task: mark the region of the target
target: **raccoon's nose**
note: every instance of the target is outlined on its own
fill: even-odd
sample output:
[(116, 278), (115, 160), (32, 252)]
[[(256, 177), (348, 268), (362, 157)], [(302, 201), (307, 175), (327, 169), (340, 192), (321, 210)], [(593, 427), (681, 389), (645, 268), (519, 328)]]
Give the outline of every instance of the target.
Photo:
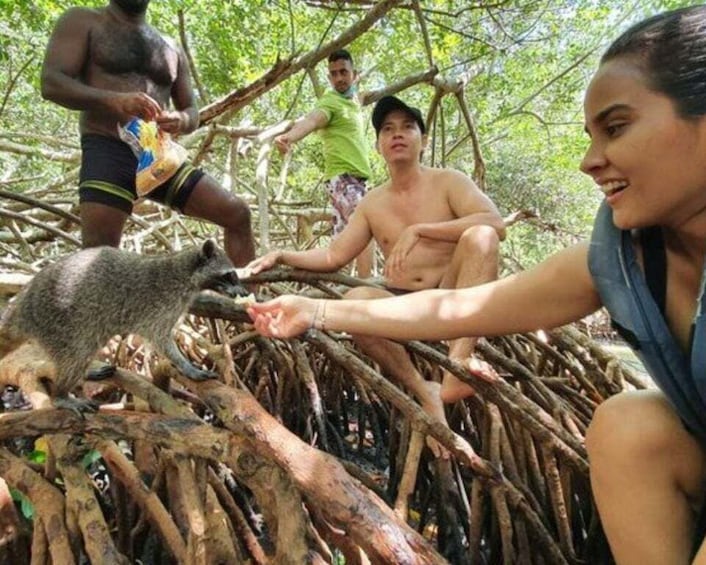
[(240, 296), (247, 296), (249, 292), (240, 282), (237, 272), (234, 270), (228, 273), (227, 278), (229, 284), (226, 292), (229, 296), (233, 297)]

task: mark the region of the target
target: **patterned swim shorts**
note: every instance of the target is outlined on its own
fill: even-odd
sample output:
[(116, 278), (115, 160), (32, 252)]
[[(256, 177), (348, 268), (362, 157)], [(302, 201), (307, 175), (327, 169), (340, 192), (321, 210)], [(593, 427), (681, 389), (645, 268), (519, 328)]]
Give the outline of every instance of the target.
[(325, 188), (331, 199), (333, 207), (333, 231), (334, 235), (338, 235), (346, 226), (357, 205), (364, 196), (366, 192), (366, 180), (346, 173), (332, 178), (325, 183)]

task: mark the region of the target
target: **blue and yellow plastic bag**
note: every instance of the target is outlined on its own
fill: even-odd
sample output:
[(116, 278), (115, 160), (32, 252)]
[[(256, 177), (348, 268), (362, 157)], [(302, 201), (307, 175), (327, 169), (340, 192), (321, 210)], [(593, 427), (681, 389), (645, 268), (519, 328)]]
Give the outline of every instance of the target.
[(118, 132), (121, 139), (130, 146), (138, 161), (136, 172), (136, 188), (138, 197), (143, 197), (172, 177), (187, 158), (186, 149), (172, 140), (169, 134), (160, 130), (155, 121), (148, 122), (138, 118), (134, 118), (124, 126), (118, 126)]

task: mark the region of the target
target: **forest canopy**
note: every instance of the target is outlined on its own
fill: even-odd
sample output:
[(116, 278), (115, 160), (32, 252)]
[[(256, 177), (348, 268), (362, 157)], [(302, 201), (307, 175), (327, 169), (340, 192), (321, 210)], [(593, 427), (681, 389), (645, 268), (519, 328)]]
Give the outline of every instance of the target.
[[(477, 138), (485, 169), (485, 188), (506, 215), (525, 210), (533, 217), (512, 229), (503, 250), (511, 268), (530, 265), (558, 246), (586, 236), (599, 198), (590, 181), (577, 171), (587, 141), (583, 131), (582, 94), (600, 54), (616, 31), (648, 14), (686, 2), (644, 0), (620, 4), (606, 0), (555, 1), (448, 2), (450, 1), (401, 2), (346, 45), (362, 74), (361, 91), (375, 91), (433, 68), (436, 85), (429, 81), (415, 83), (401, 94), (408, 102), (434, 114), (425, 163), (453, 167), (472, 175), (474, 171), (473, 137)], [(254, 85), (280, 63), (311, 53), (340, 36), (364, 17), (375, 3), (364, 1), (252, 1), (230, 2), (154, 0), (149, 9), (149, 22), (186, 46), (192, 62), (199, 105), (202, 109), (233, 92)], [(75, 204), (75, 172), (78, 156), (77, 115), (41, 98), (38, 86), (42, 56), (54, 21), (74, 2), (39, 0), (27, 3), (2, 0), (0, 4), (0, 84), (5, 84), (0, 104), (0, 186), (10, 191), (60, 194), (62, 202)], [(216, 116), (210, 123), (259, 131), (305, 114), (327, 84), (325, 65), (313, 58), (308, 66), (249, 99), (243, 107)], [(271, 200), (327, 206), (321, 186), (321, 145), (312, 135), (298, 146), (282, 178), (283, 161), (276, 151), (267, 154), (267, 190)], [(263, 159), (261, 137), (243, 137), (234, 149), (227, 135), (215, 136), (201, 158), (203, 167), (229, 187), (255, 201), (258, 163)], [(372, 127), (368, 131), (374, 167), (373, 184), (386, 177), (382, 161), (375, 155)], [(461, 85), (464, 103), (477, 131), (471, 132), (453, 88)], [(205, 134), (205, 126), (187, 141), (192, 150), (197, 149)], [(88, 0), (86, 6), (103, 6), (102, 1)]]

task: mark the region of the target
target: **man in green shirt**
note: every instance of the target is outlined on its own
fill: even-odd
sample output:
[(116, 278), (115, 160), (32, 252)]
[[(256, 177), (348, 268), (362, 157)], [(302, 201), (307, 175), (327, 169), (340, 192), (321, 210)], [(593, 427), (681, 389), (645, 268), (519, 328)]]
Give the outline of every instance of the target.
[[(329, 80), (333, 89), (326, 92), (319, 100), (314, 110), (300, 120), (287, 132), (275, 138), (275, 143), (282, 154), (288, 152), (293, 144), (315, 130), (319, 130), (323, 143), (325, 185), (333, 206), (333, 232), (336, 237), (346, 226), (358, 203), (366, 193), (366, 182), (371, 173), (364, 133), (364, 122), (356, 86), (358, 75), (348, 51), (342, 49), (334, 52), (328, 58)], [(356, 264), (357, 276), (364, 278), (372, 274), (373, 254), (372, 243), (357, 257)]]

